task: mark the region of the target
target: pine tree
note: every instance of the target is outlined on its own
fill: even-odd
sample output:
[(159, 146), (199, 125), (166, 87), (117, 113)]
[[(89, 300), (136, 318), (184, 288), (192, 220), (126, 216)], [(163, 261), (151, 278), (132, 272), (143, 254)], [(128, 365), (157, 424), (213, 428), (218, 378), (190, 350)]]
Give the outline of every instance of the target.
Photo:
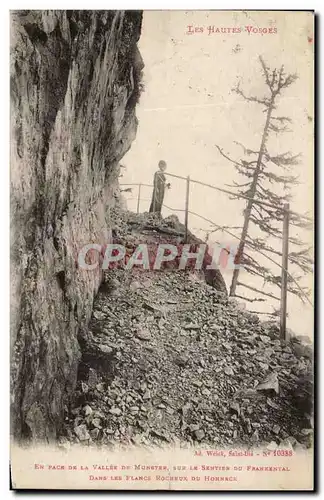
[[(300, 162), (300, 155), (294, 155), (290, 151), (276, 154), (268, 150), (269, 138), (272, 134), (281, 134), (287, 131), (287, 125), (292, 122), (289, 117), (277, 115), (277, 108), (280, 103), (280, 97), (297, 80), (297, 75), (285, 73), (284, 66), (271, 70), (260, 56), (261, 69), (267, 91), (263, 97), (251, 96), (246, 95), (239, 84), (232, 90), (247, 101), (255, 103), (265, 114), (265, 121), (261, 136), (260, 146), (258, 150), (252, 150), (239, 143), (243, 151), (243, 158), (235, 160), (230, 157), (218, 146), (217, 147), (222, 156), (232, 163), (239, 175), (246, 180), (240, 183), (234, 182), (232, 186), (236, 189), (234, 198), (244, 197), (248, 198), (244, 214), (244, 222), (234, 263), (244, 265), (245, 270), (252, 275), (260, 277), (267, 283), (271, 283), (280, 287), (281, 277), (281, 272), (278, 266), (278, 273), (261, 263), (260, 254), (276, 264), (282, 252), (268, 243), (270, 237), (281, 239), (284, 210), (283, 205), (291, 200), (290, 187), (298, 183), (298, 178), (289, 172)], [(288, 291), (300, 297), (304, 301), (307, 290), (298, 284), (303, 275), (312, 271), (312, 260), (310, 254), (310, 249), (292, 234), (289, 238), (290, 247), (289, 258)], [(231, 296), (239, 297), (236, 293), (237, 286), (241, 285), (264, 296), (276, 298), (274, 294), (265, 292), (238, 281), (240, 269), (234, 269), (230, 292)], [(306, 229), (311, 228), (311, 221), (307, 214), (303, 215), (290, 211), (290, 226)], [(260, 237), (251, 237), (251, 226), (257, 227)], [(293, 275), (290, 269), (291, 265), (298, 268), (302, 274)], [(252, 249), (252, 254), (245, 249)], [(251, 300), (266, 300), (256, 298)]]

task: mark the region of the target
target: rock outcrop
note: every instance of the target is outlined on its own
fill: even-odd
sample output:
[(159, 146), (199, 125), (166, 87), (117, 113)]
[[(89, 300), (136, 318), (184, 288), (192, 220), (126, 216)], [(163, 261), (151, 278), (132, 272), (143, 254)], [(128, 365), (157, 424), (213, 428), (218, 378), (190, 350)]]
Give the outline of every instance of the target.
[(134, 110), (140, 94), (143, 63), (136, 44), (140, 35), (142, 15), (140, 11), (22, 11), (12, 12), (11, 25), (11, 295), (12, 401), (12, 434), (16, 439), (53, 440), (61, 431), (64, 406), (75, 386), (80, 355), (77, 336), (80, 327), (89, 321), (94, 298), (103, 277), (98, 268), (91, 273), (78, 268), (76, 254), (86, 244), (92, 241), (101, 244), (109, 242), (110, 234), (107, 206), (114, 204), (114, 191), (117, 185), (118, 163), (130, 146), (135, 136), (137, 123)]

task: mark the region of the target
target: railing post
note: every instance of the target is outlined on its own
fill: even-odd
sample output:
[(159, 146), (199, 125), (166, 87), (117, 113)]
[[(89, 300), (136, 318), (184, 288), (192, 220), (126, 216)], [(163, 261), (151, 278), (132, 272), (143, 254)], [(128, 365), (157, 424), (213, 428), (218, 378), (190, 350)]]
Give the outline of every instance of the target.
[(186, 190), (185, 209), (185, 243), (187, 243), (188, 235), (188, 219), (189, 201), (190, 183), (190, 176), (187, 176), (186, 183)]
[(140, 201), (141, 187), (142, 185), (141, 182), (138, 186), (138, 193), (137, 208), (137, 213), (139, 213)]
[(288, 265), (288, 254), (289, 232), (289, 204), (284, 204), (283, 221), (283, 228), (282, 251), (282, 265), (281, 288), (281, 294), (280, 317), (280, 335), (281, 339), (286, 340), (286, 328), (287, 306), (287, 299)]

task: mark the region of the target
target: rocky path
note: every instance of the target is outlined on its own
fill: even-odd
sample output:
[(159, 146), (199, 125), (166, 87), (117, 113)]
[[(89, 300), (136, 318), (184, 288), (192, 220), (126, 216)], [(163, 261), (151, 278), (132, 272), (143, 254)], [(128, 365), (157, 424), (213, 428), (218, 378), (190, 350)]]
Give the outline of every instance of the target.
[(109, 271), (95, 302), (93, 314), (89, 327), (79, 335), (82, 354), (77, 391), (72, 407), (66, 413), (66, 426), (62, 442), (81, 442), (85, 444), (112, 445), (116, 442), (147, 445), (188, 444), (198, 443), (217, 447), (250, 445), (310, 447), (312, 433), (311, 416), (311, 349), (296, 340), (285, 342), (279, 340), (277, 327), (268, 323), (261, 323), (257, 316), (241, 310), (237, 303), (211, 287), (195, 273), (180, 271), (129, 271), (117, 269)]

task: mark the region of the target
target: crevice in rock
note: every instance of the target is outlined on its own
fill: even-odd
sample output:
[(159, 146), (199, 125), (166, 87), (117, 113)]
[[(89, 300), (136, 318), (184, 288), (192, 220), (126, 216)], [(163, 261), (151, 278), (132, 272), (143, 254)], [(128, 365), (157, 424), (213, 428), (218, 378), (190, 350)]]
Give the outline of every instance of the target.
[(27, 23), (23, 25), (31, 41), (35, 44), (39, 42), (44, 45), (45, 45), (48, 39), (48, 37), (46, 33), (36, 24), (33, 24)]

